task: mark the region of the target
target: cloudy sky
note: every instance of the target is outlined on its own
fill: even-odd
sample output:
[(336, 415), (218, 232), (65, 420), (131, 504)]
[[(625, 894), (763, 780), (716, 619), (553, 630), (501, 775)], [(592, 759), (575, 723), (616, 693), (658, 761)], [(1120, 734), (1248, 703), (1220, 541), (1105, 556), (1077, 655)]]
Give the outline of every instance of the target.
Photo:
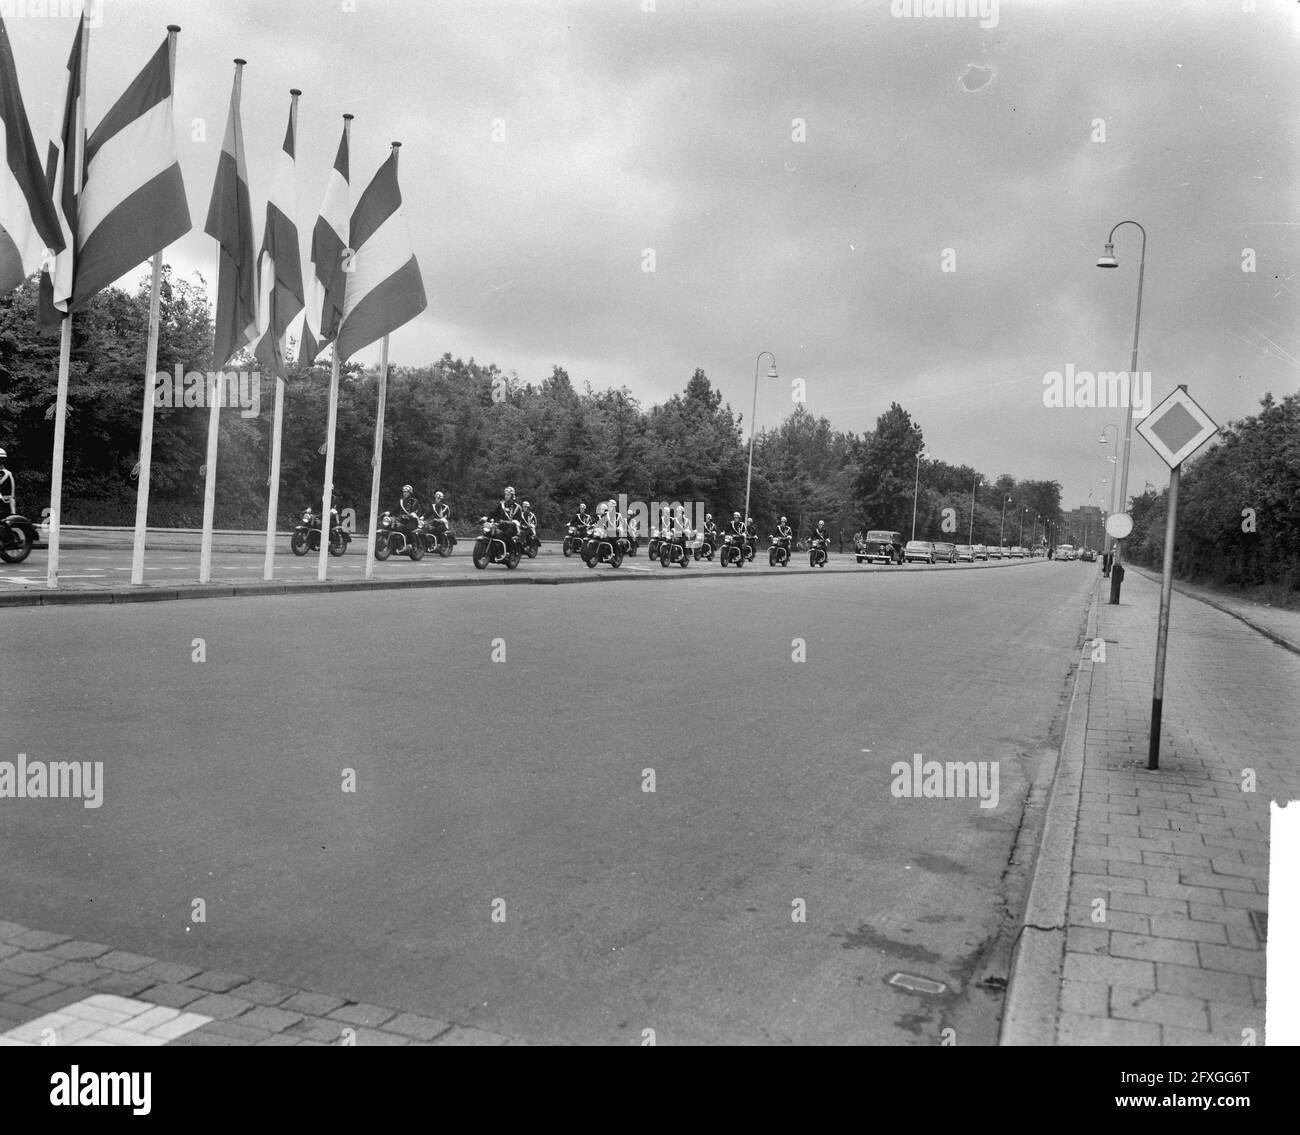
[[(935, 0), (590, 0), (458, 0), (103, 0), (90, 43), (88, 123), (92, 128), (175, 22), (180, 24), (175, 120), (195, 230), (166, 254), (178, 272), (214, 276), (215, 244), (202, 233), (229, 97), (233, 56), (247, 58), (242, 100), (254, 211), (260, 217), (288, 113), (288, 88), (299, 87), (299, 225), (306, 247), (346, 112), (352, 113), (353, 199), (398, 139), (406, 210), (430, 302), (424, 316), (392, 336), (393, 360), (416, 365), (451, 351), (540, 382), (557, 363), (597, 389), (625, 384), (646, 405), (678, 392), (699, 365), (748, 420), (756, 354), (773, 351), (781, 378), (760, 380), (757, 422), (770, 426), (792, 410), (792, 381), (801, 378), (808, 408), (842, 430), (866, 431), (894, 400), (914, 413), (935, 456), (985, 471), (1061, 481), (1066, 507), (1110, 499), (1102, 426), (1123, 410), (1044, 406), (1044, 376), (1053, 371), (1125, 370), (1129, 363), (1142, 235), (1131, 225), (1116, 233), (1117, 272), (1094, 267), (1113, 224), (1135, 218), (1149, 234), (1138, 370), (1150, 371), (1154, 402), (1181, 382), (1220, 423), (1252, 413), (1262, 393), (1290, 394), (1300, 380), (1300, 179), (1298, 173), (1300, 6), (1280, 0), (982, 1), (982, 15), (924, 17)], [(2, 0), (34, 131), (43, 143), (56, 117), (74, 20), (38, 14), (36, 0)], [(1167, 481), (1166, 469), (1135, 434), (1130, 490)]]

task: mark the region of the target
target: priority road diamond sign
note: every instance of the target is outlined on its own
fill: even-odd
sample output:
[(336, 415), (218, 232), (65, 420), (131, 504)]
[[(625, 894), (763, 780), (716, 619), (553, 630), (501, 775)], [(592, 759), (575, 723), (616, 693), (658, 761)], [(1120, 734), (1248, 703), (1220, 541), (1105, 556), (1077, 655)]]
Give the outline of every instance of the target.
[(1191, 397), (1184, 386), (1179, 386), (1138, 424), (1137, 431), (1152, 447), (1171, 469), (1176, 468), (1197, 449), (1218, 432), (1218, 427), (1208, 415)]

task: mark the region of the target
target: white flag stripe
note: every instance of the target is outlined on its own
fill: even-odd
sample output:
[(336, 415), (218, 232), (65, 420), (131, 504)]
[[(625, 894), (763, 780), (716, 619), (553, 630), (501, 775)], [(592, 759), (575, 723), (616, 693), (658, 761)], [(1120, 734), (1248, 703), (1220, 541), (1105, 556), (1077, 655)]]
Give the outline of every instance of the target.
[(83, 246), (90, 235), (112, 210), (158, 175), (176, 164), (176, 155), (171, 100), (165, 100), (126, 126), (103, 144), (86, 170), (85, 188), (80, 201), (79, 226), (79, 246)]
[(345, 320), (362, 300), (376, 287), (400, 269), (412, 258), (412, 247), (403, 213), (400, 209), (389, 216), (354, 255), (352, 261), (353, 270), (349, 275), (344, 314)]
[[(331, 168), (320, 215), (337, 235), (342, 247), (348, 247), (349, 186), (336, 169)], [(323, 312), (326, 295), (324, 283), (314, 271), (306, 282), (306, 314), (307, 324), (316, 338), (320, 339)]]

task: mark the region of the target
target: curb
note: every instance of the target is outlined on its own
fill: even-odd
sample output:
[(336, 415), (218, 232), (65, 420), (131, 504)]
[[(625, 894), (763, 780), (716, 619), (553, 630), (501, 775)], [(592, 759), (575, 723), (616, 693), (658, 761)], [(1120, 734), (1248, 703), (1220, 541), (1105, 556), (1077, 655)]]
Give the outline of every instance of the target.
[[(1186, 590), (1187, 586), (1180, 581), (1174, 580), (1173, 587), (1178, 593), (1188, 598), (1199, 601), (1219, 611), (1235, 618), (1278, 645), (1300, 656), (1300, 645), (1264, 626), (1251, 620), (1234, 609), (1194, 591)], [(1157, 585), (1163, 581), (1161, 576), (1143, 567), (1125, 564), (1127, 570), (1135, 570)]]
[[(670, 568), (658, 571), (615, 574), (595, 571), (567, 576), (521, 576), (514, 573), (447, 578), (262, 581), (243, 583), (171, 585), (64, 590), (36, 589), (0, 594), (0, 608), (12, 607), (157, 602), (188, 599), (234, 598), (262, 596), (311, 595), (378, 590), (489, 586), (554, 585), (607, 582), (622, 580), (715, 579), (746, 578), (745, 570), (705, 572), (674, 571)], [(901, 572), (895, 566), (850, 564), (853, 574), (920, 574)], [(825, 575), (824, 569), (795, 567), (780, 570), (782, 575)], [(972, 570), (973, 565), (927, 565), (928, 572)], [(1009, 568), (1043, 562), (1028, 559), (1004, 565)], [(768, 569), (763, 575), (773, 575), (776, 569)], [(1002, 566), (976, 570), (999, 570)], [(849, 574), (837, 571), (832, 576)]]
[[(1056, 773), (1053, 779), (1042, 836), (1011, 967), (997, 1045), (1054, 1047), (1065, 951), (1069, 892), (1084, 763), (1084, 750), (1093, 664), (1081, 661), (1076, 671)], [(1098, 588), (1095, 584), (1088, 610), (1085, 641), (1096, 639)]]

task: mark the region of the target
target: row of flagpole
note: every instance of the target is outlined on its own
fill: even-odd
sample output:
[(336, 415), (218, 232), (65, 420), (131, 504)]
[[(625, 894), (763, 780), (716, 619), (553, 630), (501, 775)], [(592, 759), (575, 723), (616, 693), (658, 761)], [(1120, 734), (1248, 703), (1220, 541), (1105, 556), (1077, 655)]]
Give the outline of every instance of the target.
[[(254, 260), (240, 114), (243, 59), (236, 59), (230, 111), (205, 231), (219, 243), (213, 364), (207, 388), (209, 413), (199, 580), (210, 582), (219, 426), (226, 363), (246, 346), (274, 378), (264, 578), (273, 577), (285, 390), (283, 357), (289, 323), (307, 312), (299, 359), (309, 364), (332, 342), (318, 578), (326, 578), (341, 362), (363, 347), (382, 339), (366, 575), (371, 578), (381, 476), (389, 334), (427, 307), (421, 276), (401, 212), (396, 143), (354, 210), (349, 207), (350, 114), (344, 114), (343, 136), (312, 239), (313, 276), (304, 288), (294, 197), (298, 89), (292, 90), (288, 131), (267, 205), (263, 247)], [(166, 98), (159, 99), (161, 50), (87, 140), (84, 123), (89, 21), (83, 14), (69, 61), (68, 88), (59, 136), (51, 142), (43, 179), (38, 160), (21, 163), (11, 179), (28, 206), (21, 216), (0, 215), (0, 235), (20, 251), (17, 280), (35, 270), (21, 252), (42, 241), (42, 312), (60, 322), (60, 359), (54, 420), (47, 587), (58, 587), (63, 467), (74, 312), (131, 267), (120, 259), (141, 252), (152, 261), (131, 583), (143, 584), (153, 432), (163, 248), (191, 228), (175, 147), (172, 120), (177, 26), (169, 25), (165, 44)], [(136, 206), (126, 224), (102, 200), (103, 190), (93, 195), (95, 228), (86, 220), (87, 152), (112, 171), (119, 158), (111, 147), (123, 123), (164, 113), (164, 173), (149, 183), (150, 192), (171, 194)], [(35, 154), (3, 23), (0, 18), (0, 126), (22, 133), (21, 144)], [(148, 169), (149, 154), (128, 159)], [(92, 266), (83, 280), (83, 252)]]

